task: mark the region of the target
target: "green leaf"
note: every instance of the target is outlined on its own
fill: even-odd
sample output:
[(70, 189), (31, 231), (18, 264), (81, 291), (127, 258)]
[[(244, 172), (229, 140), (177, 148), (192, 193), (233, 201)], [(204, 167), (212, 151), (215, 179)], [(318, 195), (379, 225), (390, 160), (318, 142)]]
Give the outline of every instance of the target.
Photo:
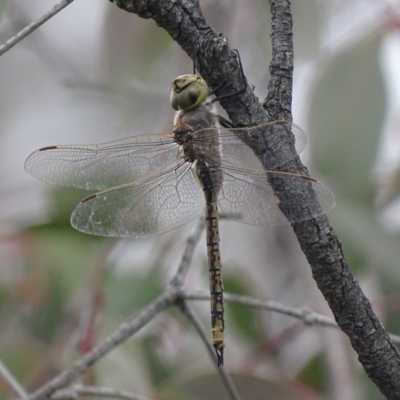
[[(243, 335), (252, 342), (257, 342), (260, 338), (260, 332), (258, 328), (258, 316), (260, 312), (248, 306), (225, 302), (226, 316), (225, 326), (234, 325), (240, 332)], [(224, 282), (225, 290), (231, 293), (242, 295), (248, 295), (252, 293), (252, 286), (246, 284), (242, 276), (236, 276), (229, 274), (224, 274)]]
[(315, 91), (311, 102), (310, 131), (312, 138), (312, 148), (313, 166), (320, 173), (330, 178), (346, 197), (359, 201), (370, 203), (372, 196), (370, 185), (370, 172), (374, 164), (375, 156), (385, 109), (385, 94), (383, 82), (378, 60), (380, 45), (380, 36), (360, 44), (351, 50), (335, 58), (325, 60), (320, 69), (326, 67)]
[(312, 358), (311, 358), (297, 376), (300, 381), (322, 392), (326, 391), (329, 387), (329, 376), (327, 376), (327, 370), (326, 365), (321, 353), (319, 353)]
[(127, 276), (112, 274), (108, 281), (106, 290), (107, 296), (107, 305), (108, 311), (112, 314), (129, 315), (147, 305), (157, 297), (163, 291), (162, 282), (152, 274), (145, 273), (143, 274), (134, 274)]

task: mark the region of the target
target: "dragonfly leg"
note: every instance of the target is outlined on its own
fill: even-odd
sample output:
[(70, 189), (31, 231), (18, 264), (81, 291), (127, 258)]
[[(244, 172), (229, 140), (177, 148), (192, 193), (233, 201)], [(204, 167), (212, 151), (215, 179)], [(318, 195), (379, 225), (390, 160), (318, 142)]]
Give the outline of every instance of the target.
[(238, 126), (231, 121), (227, 119), (220, 115), (217, 115), (217, 118), (220, 125), (225, 128), (230, 129), (237, 128), (240, 126)]
[(216, 93), (219, 90), (227, 84), (227, 81), (225, 77), (222, 82), (217, 86), (211, 90), (209, 94), (212, 95), (216, 95), (216, 96), (212, 101), (212, 103), (219, 101), (222, 99), (224, 99), (236, 96), (241, 94), (245, 92), (247, 88), (247, 80), (244, 74), (243, 68), (239, 52), (235, 49), (234, 51), (236, 52), (240, 70), (241, 72), (243, 84), (242, 88), (233, 92), (225, 94), (226, 95), (217, 96)]

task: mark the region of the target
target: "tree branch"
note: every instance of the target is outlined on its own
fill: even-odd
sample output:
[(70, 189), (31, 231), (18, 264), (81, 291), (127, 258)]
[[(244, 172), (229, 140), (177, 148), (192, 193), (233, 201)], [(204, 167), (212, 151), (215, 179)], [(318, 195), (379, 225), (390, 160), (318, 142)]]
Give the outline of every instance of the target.
[[(227, 390), (229, 395), (232, 400), (240, 400), (241, 398), (231, 377), (224, 368), (220, 368), (217, 366), (215, 350), (208, 338), (208, 336), (203, 328), (202, 324), (200, 320), (194, 312), (187, 304), (183, 299), (179, 304), (181, 309), (184, 314), (189, 320), (193, 325), (206, 347), (207, 350), (217, 370), (217, 372), (220, 376)], [(208, 301), (210, 297), (208, 294)]]
[[(373, 311), (371, 305), (351, 272), (342, 250), (341, 244), (327, 218), (323, 216), (316, 219), (294, 224), (293, 228), (302, 249), (311, 267), (313, 276), (318, 286), (328, 303), (340, 328), (349, 338), (354, 349), (357, 353), (360, 361), (368, 375), (388, 399), (400, 399), (400, 359), (399, 354), (384, 328)], [(270, 0), (272, 15), (272, 46), (271, 79), (268, 96), (264, 105), (271, 116), (275, 119), (291, 119), (291, 104), (293, 57), (292, 24), (289, 0)], [(295, 169), (305, 170), (299, 160), (295, 160)]]
[(30, 24), (24, 28), (14, 36), (8, 40), (0, 46), (0, 56), (14, 46), (20, 41), (26, 37), (34, 31), (44, 23), (51, 18), (68, 5), (74, 1), (72, 0), (62, 0), (55, 6), (45, 14), (35, 21)]
[[(339, 327), (334, 319), (308, 309), (292, 307), (276, 301), (270, 300), (261, 300), (252, 296), (240, 295), (228, 293), (224, 293), (224, 300), (228, 303), (233, 303), (255, 308), (257, 308), (274, 312), (284, 315), (296, 318), (303, 321), (306, 325), (315, 325), (339, 329)], [(209, 301), (210, 297), (209, 293), (199, 291), (199, 292), (190, 293), (186, 292), (182, 294), (183, 299), (188, 300), (200, 300)], [(389, 335), (394, 344), (400, 344), (400, 335), (390, 334)]]
[[(400, 399), (400, 358), (398, 352), (373, 311), (370, 304), (352, 274), (343, 253), (341, 245), (326, 217), (322, 217), (295, 224), (293, 228), (302, 249), (310, 264), (314, 279), (333, 312), (339, 326), (348, 336), (366, 372), (388, 399)], [(229, 47), (226, 39), (211, 29), (206, 23), (197, 0), (168, 1), (164, 0), (116, 0), (117, 7), (137, 14), (143, 18), (152, 18), (158, 26), (163, 27), (191, 58), (199, 72), (211, 87), (216, 87), (223, 79), (229, 83), (216, 94), (220, 95), (239, 90), (243, 85), (239, 67), (235, 54)], [(292, 25), (290, 2), (286, 0), (270, 0), (272, 15), (272, 59), (270, 67), (271, 77), (269, 92), (264, 104), (265, 111), (248, 85), (244, 94), (220, 101), (231, 119), (236, 124), (253, 125), (273, 119), (291, 120), (291, 103), (293, 60)], [(279, 156), (281, 145), (274, 136), (263, 138), (254, 138), (256, 142), (251, 145), (267, 169), (270, 157)], [(285, 165), (285, 170), (306, 173), (306, 169), (297, 159)], [(280, 199), (290, 203), (290, 190), (280, 195)]]
[(60, 390), (55, 393), (51, 398), (54, 400), (58, 400), (77, 399), (82, 396), (105, 397), (108, 399), (112, 398), (126, 400), (154, 400), (146, 396), (138, 395), (124, 390), (116, 389), (111, 387), (89, 386), (85, 386), (78, 384), (65, 389)]

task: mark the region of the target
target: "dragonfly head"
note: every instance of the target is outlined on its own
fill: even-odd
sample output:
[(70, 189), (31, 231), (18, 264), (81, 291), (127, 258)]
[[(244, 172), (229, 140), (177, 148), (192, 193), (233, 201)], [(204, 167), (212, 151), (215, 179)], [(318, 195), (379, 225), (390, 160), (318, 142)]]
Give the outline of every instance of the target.
[(187, 110), (195, 107), (202, 103), (206, 100), (209, 95), (209, 89), (206, 83), (200, 76), (193, 74), (189, 74), (185, 75), (182, 75), (174, 79), (172, 83), (172, 89), (170, 99), (171, 104), (174, 110)]

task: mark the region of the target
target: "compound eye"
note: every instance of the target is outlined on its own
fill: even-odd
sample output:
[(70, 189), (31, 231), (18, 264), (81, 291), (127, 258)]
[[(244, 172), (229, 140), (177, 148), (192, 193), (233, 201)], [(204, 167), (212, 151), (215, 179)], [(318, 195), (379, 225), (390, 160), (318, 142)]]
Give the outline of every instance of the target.
[(170, 100), (172, 107), (176, 110), (186, 110), (195, 107), (203, 102), (207, 99), (209, 91), (208, 87), (205, 81), (200, 77), (196, 75), (183, 75), (176, 78), (172, 83), (172, 89), (171, 93)]

